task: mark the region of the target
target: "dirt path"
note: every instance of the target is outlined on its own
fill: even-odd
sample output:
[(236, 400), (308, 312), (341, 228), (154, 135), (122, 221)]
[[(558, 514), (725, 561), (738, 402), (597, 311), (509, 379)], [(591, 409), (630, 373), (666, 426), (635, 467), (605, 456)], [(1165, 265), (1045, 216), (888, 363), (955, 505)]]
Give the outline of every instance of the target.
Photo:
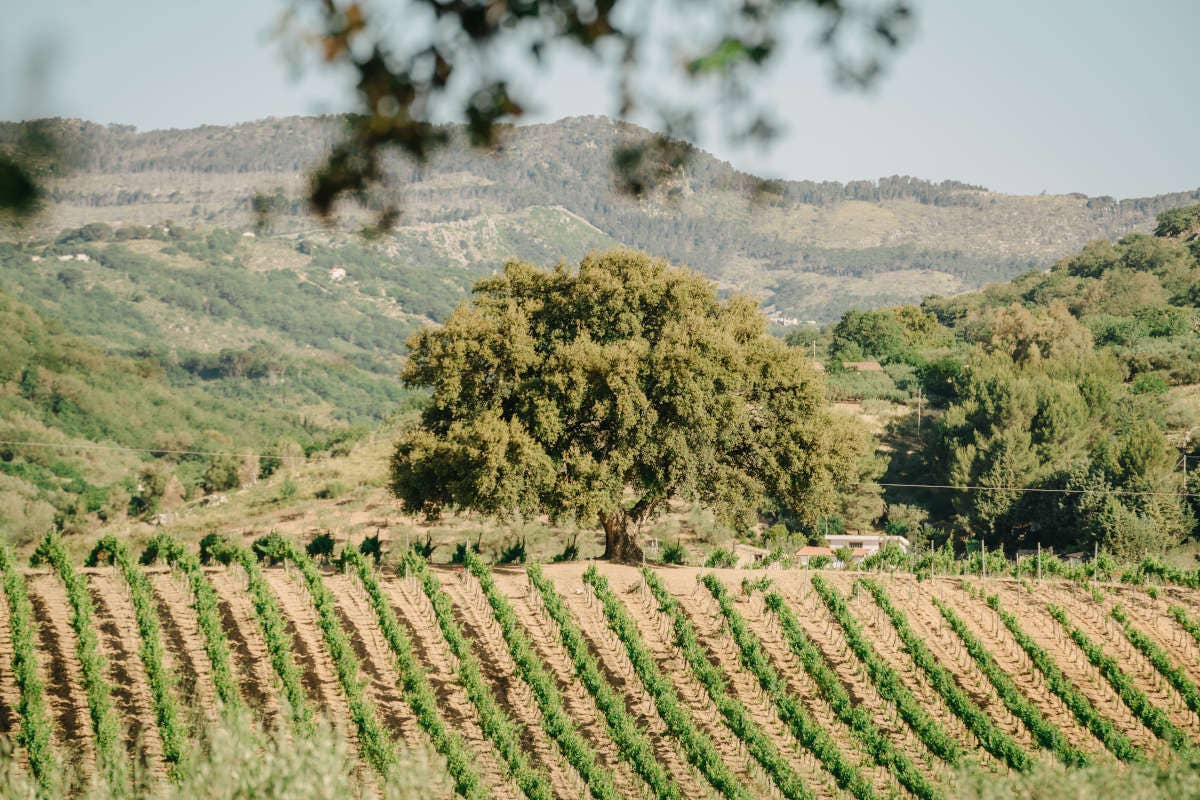
[(24, 771), (28, 765), (28, 756), (24, 749), (15, 744), (21, 721), (18, 711), (20, 700), (20, 692), (13, 669), (13, 657), (14, 651), (10, 624), (8, 597), (0, 587), (0, 740), (7, 740), (7, 744), (13, 748), (11, 752), (16, 764)]
[[(799, 626), (834, 671), (854, 703), (868, 710), (877, 728), (887, 736), (897, 750), (906, 754), (922, 772), (945, 784), (951, 780), (952, 772), (944, 762), (929, 750), (902, 718), (894, 704), (880, 696), (865, 667), (851, 649), (840, 627), (829, 613), (807, 580), (785, 580), (775, 577), (772, 585), (783, 596)], [(758, 634), (777, 666), (790, 663), (790, 668), (780, 670), (786, 675), (804, 668), (792, 655), (773, 614), (759, 619), (749, 618), (748, 622)]]
[(162, 744), (157, 726), (146, 672), (139, 656), (141, 641), (128, 588), (119, 573), (111, 567), (84, 570), (94, 606), (100, 653), (107, 661), (109, 682), (115, 707), (118, 711), (125, 729), (127, 749), (135, 759), (156, 776), (165, 777), (165, 766), (162, 756)]
[(978, 742), (962, 721), (948, 707), (924, 673), (904, 650), (901, 641), (887, 618), (866, 591), (861, 590), (856, 594), (851, 593), (854, 575), (827, 575), (829, 582), (846, 600), (848, 610), (861, 624), (864, 636), (884, 661), (889, 664), (920, 704), (965, 751), (964, 762), (978, 764), (987, 770), (1003, 772), (1008, 769), (979, 746)]
[(493, 574), (496, 584), (508, 597), (516, 615), (548, 672), (553, 676), (567, 712), (575, 723), (580, 734), (596, 752), (598, 762), (611, 773), (616, 790), (624, 797), (638, 797), (646, 790), (645, 785), (625, 760), (621, 759), (619, 750), (609, 734), (603, 715), (584, 686), (575, 676), (572, 660), (560, 641), (557, 631), (544, 613), (536, 592), (530, 586), (523, 572), (498, 569)]
[(387, 728), (394, 739), (408, 747), (415, 747), (426, 741), (411, 710), (402, 693), (399, 675), (375, 614), (362, 590), (350, 576), (338, 574), (325, 576), (325, 583), (335, 598), (342, 624), (350, 639), (360, 663), (367, 697), (376, 708), (379, 720)]
[(1016, 617), (1023, 631), (1045, 650), (1064, 674), (1094, 706), (1098, 712), (1109, 720), (1138, 747), (1153, 749), (1157, 747), (1156, 738), (1129, 710), (1098, 670), (1090, 665), (1080, 649), (1066, 636), (1061, 627), (1046, 611), (1044, 602), (1030, 596), (1016, 584), (1008, 581), (995, 581), (988, 584), (986, 592), (998, 594), (1003, 609)]
[(1034, 703), (1044, 716), (1060, 730), (1072, 747), (1096, 754), (1104, 754), (1105, 746), (1087, 728), (1080, 724), (1068, 707), (1048, 686), (1042, 673), (1037, 669), (995, 612), (982, 601), (969, 596), (958, 581), (938, 581), (930, 590), (937, 597), (951, 607), (972, 633), (987, 649), (991, 656), (1027, 699)]
[(245, 575), (238, 570), (213, 569), (205, 571), (220, 601), (221, 622), (230, 646), (232, 669), (239, 686), (242, 697), (267, 725), (272, 727), (278, 723), (281, 707), (278, 679), (274, 672), (248, 590)]
[(348, 707), (317, 621), (317, 614), (299, 571), (280, 568), (263, 568), (263, 575), (275, 596), (292, 638), (295, 661), (302, 674), (302, 681), (306, 695), (315, 708), (325, 715), (338, 733), (346, 736), (351, 750), (357, 753), (357, 735), (350, 720)]
[(191, 722), (197, 719), (211, 722), (215, 720), (218, 702), (209, 659), (204, 647), (204, 641), (192, 603), (192, 594), (183, 575), (165, 571), (148, 574), (154, 592), (160, 620), (165, 652), (164, 661), (175, 677), (179, 699), (186, 719)]
[(54, 723), (52, 740), (57, 749), (67, 759), (67, 766), (76, 766), (82, 773), (91, 774), (95, 768), (95, 748), (81, 670), (76, 655), (76, 637), (70, 625), (71, 609), (63, 586), (57, 575), (41, 572), (27, 574), (27, 588), (38, 630), (35, 642), (45, 679), (47, 710)]
[(521, 726), (522, 746), (534, 765), (544, 770), (557, 797), (574, 798), (587, 794), (586, 784), (580, 775), (566, 760), (544, 729), (542, 716), (532, 689), (521, 677), (489, 605), (475, 579), (464, 571), (453, 574), (445, 572), (437, 574), (443, 589), (451, 599), (457, 622), (465, 635), (472, 643), (472, 649), (501, 708)]
[(475, 708), (454, 674), (455, 663), (438, 627), (432, 609), (420, 588), (403, 579), (380, 577), (381, 587), (391, 602), (398, 619), (405, 627), (413, 645), (415, 654), (428, 670), (427, 675), (447, 724), (457, 731), (476, 757), (476, 766), (483, 780), (496, 800), (519, 800), (525, 796), (507, 776), (507, 767), (480, 728)]
[[(768, 734), (810, 788), (820, 796), (836, 796), (838, 792), (835, 779), (814, 756), (797, 741), (787, 725), (778, 719), (771, 699), (763, 694), (754, 675), (741, 666), (739, 649), (729, 632), (719, 607), (706, 588), (700, 587), (697, 591), (675, 593), (675, 598), (685, 609), (710, 658), (718, 664), (725, 675), (731, 693), (743, 703), (756, 721)], [(818, 689), (801, 665), (786, 648), (772, 647), (763, 642), (765, 649), (776, 669), (787, 682), (789, 692), (829, 736), (847, 762), (856, 766), (864, 778), (883, 796), (901, 792), (901, 787), (864, 752), (821, 697)], [(747, 603), (735, 601), (738, 611), (746, 621), (761, 617), (765, 611), (760, 599), (753, 608)]]
[[(632, 567), (626, 570), (610, 566), (606, 570), (612, 592), (623, 604), (629, 617), (636, 623), (645, 645), (655, 659), (659, 669), (672, 684), (681, 701), (689, 710), (697, 728), (709, 736), (726, 765), (751, 793), (757, 796), (770, 796), (774, 786), (738, 738), (729, 730), (706, 690), (695, 677), (689, 665), (672, 642), (668, 626), (649, 593), (640, 591), (641, 577)], [(760, 707), (750, 712), (759, 724), (765, 724), (770, 714)], [(810, 781), (816, 772), (804, 769), (800, 775)], [(780, 751), (786, 755), (794, 752), (790, 746)]]
[(1147, 696), (1151, 703), (1166, 713), (1171, 721), (1194, 741), (1200, 741), (1200, 720), (1187, 706), (1186, 702), (1166, 678), (1162, 676), (1146, 656), (1128, 640), (1121, 625), (1111, 618), (1110, 611), (1114, 603), (1110, 595), (1098, 600), (1073, 584), (1055, 588), (1052, 596), (1043, 586), (1037, 595), (1047, 602), (1055, 602), (1065, 610), (1072, 623), (1078, 627), (1109, 656), (1117, 659), (1121, 668), (1132, 680), (1135, 686)]
[(582, 565), (564, 565), (552, 571), (546, 569), (546, 575), (554, 581), (558, 592), (578, 625), (600, 667), (611, 686), (625, 697), (627, 711), (649, 738), (658, 760), (679, 786), (686, 798), (717, 798), (715, 790), (687, 760), (678, 743), (656, 711), (653, 701), (645, 690), (626, 654), (622, 643), (606, 624), (601, 605), (587, 591), (581, 579), (584, 570)]

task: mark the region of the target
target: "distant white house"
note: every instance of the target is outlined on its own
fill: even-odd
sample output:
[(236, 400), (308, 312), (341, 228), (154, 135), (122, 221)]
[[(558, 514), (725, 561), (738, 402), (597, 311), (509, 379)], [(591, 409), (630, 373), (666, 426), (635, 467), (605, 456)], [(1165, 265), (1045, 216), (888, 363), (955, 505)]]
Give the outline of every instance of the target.
[(844, 547), (848, 547), (854, 551), (863, 550), (867, 556), (878, 551), (887, 543), (891, 542), (897, 544), (903, 552), (908, 553), (910, 546), (909, 540), (902, 536), (879, 534), (837, 534), (824, 536), (828, 547), (834, 550)]
[(332, 267), (328, 274), (329, 280), (333, 282), (341, 282), (347, 277), (347, 273), (345, 269), (341, 267)]
[[(799, 564), (807, 566), (813, 558), (824, 557), (829, 559), (829, 565), (835, 568), (840, 568), (846, 566), (835, 556), (835, 548), (823, 546), (809, 546), (802, 547), (795, 552), (794, 557)], [(852, 565), (859, 563), (870, 553), (865, 549), (860, 548), (852, 550), (850, 561)]]

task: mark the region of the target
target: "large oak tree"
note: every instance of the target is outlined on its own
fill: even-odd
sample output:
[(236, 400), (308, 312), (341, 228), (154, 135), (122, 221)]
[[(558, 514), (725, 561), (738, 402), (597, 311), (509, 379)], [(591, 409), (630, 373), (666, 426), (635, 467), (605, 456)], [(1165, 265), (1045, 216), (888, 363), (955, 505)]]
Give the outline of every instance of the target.
[(641, 558), (637, 532), (675, 497), (700, 501), (730, 525), (749, 526), (764, 503), (789, 508), (810, 522), (834, 508), (837, 486), (853, 481), (866, 442), (851, 421), (828, 413), (821, 381), (799, 351), (766, 334), (764, 318), (748, 298), (718, 299), (713, 285), (696, 274), (638, 252), (617, 249), (587, 257), (576, 270), (560, 265), (551, 271), (516, 262), (476, 285), (473, 299), (460, 306), (441, 327), (423, 330), (412, 338), (404, 379), (411, 385), (429, 387), (433, 394), (418, 424), (401, 435), (392, 462), (392, 489), (409, 510), (436, 514), (444, 508), (469, 509), (498, 516), (546, 514), (604, 528), (606, 558), (627, 561)]

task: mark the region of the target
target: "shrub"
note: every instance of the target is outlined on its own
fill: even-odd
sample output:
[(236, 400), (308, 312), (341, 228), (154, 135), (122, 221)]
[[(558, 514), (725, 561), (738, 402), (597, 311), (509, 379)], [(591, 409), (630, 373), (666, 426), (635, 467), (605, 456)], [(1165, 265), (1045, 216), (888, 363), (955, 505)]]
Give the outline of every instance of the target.
[(478, 554), (482, 551), (478, 539), (474, 544), (470, 545), (465, 542), (460, 542), (455, 545), (455, 549), (451, 557), (451, 564), (465, 564), (468, 548), (468, 546), (473, 553)]
[(1159, 374), (1155, 373), (1141, 374), (1132, 382), (1131, 390), (1136, 394), (1143, 394), (1160, 395), (1166, 393), (1170, 388), (1168, 382)]
[(318, 490), (315, 495), (317, 499), (334, 499), (346, 493), (348, 489), (345, 484), (339, 481), (331, 481)]
[(327, 561), (334, 551), (335, 543), (333, 536), (328, 532), (324, 532), (315, 536), (306, 547), (305, 551), (308, 556), (314, 558), (318, 558)]
[(560, 563), (578, 560), (579, 554), (577, 543), (577, 534), (573, 534), (565, 546), (562, 552), (552, 557), (552, 563)]
[(215, 532), (210, 532), (201, 539), (199, 545), (199, 558), (202, 565), (209, 565), (216, 562), (228, 565), (231, 559), (228, 553), (228, 543), (224, 536)]
[(731, 568), (737, 566), (737, 557), (732, 550), (724, 548), (718, 548), (710, 553), (703, 565), (707, 568)]
[(436, 546), (433, 544), (431, 535), (427, 535), (425, 541), (414, 540), (411, 545), (411, 549), (426, 559), (430, 558)]
[(526, 550), (526, 542), (524, 538), (520, 538), (503, 548), (498, 555), (497, 562), (502, 565), (518, 563), (524, 563), (527, 555)]
[(201, 479), (201, 487), (208, 493), (212, 493), (230, 490), (239, 487), (239, 472), (241, 465), (241, 460), (231, 455), (221, 455), (212, 457)]
[(382, 558), (382, 545), (380, 537), (378, 533), (371, 536), (365, 537), (358, 547), (358, 552), (363, 556), (372, 558), (375, 564), (378, 565)]
[(666, 564), (683, 565), (686, 561), (686, 552), (680, 541), (678, 540), (665, 545), (662, 551), (661, 562)]

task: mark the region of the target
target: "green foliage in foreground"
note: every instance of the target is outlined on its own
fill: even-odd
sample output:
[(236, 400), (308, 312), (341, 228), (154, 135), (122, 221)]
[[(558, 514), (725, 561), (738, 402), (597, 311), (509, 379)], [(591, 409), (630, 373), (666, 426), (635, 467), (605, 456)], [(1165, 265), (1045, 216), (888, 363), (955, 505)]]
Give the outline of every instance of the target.
[(57, 789), (42, 793), (11, 757), (0, 754), (0, 797), (10, 800), (204, 800), (419, 800), (447, 795), (449, 788), (444, 768), (435, 755), (423, 748), (405, 751), (394, 767), (372, 786), (365, 786), (358, 773), (359, 767), (345, 740), (326, 724), (318, 725), (309, 737), (293, 737), (280, 730), (265, 730), (255, 724), (248, 711), (235, 711), (201, 733), (191, 744), (174, 783), (154, 783), (134, 793), (124, 784), (82, 781), (83, 790)]
[(592, 565), (584, 575), (584, 580), (593, 590), (601, 603), (609, 626), (621, 641), (635, 672), (654, 701), (656, 707), (667, 728), (678, 741), (687, 759), (721, 795), (729, 800), (750, 800), (750, 795), (725, 764), (711, 739), (701, 730), (697, 728), (693, 717), (686, 704), (681, 701), (672, 684), (661, 672), (654, 657), (645, 644), (634, 622), (609, 587), (606, 579)]
[[(710, 659), (686, 614), (653, 571), (644, 568), (642, 574), (661, 612), (666, 615), (674, 634), (674, 641), (698, 681), (706, 690), (728, 727), (742, 742), (767, 773), (784, 796), (793, 800), (811, 800), (814, 796), (762, 728), (754, 721), (745, 705), (726, 688), (726, 679), (722, 668)], [(862, 800), (874, 798), (873, 791), (854, 766), (845, 760), (836, 746), (824, 731), (806, 714), (797, 714), (787, 720), (801, 742), (817, 756), (841, 784)]]
[(7, 546), (0, 544), (0, 580), (9, 610), (8, 618), (12, 649), (11, 670), (20, 693), (18, 708), (20, 724), (17, 740), (26, 750), (31, 770), (40, 790), (47, 793), (55, 783), (57, 766), (50, 739), (51, 725), (46, 708), (44, 685), (35, 653), (34, 640), (35, 622), (24, 579), (17, 568), (12, 554)]
[(1123, 764), (1111, 761), (1100, 761), (1082, 768), (1067, 769), (1051, 762), (1042, 762), (1029, 772), (1001, 775), (979, 768), (959, 773), (952, 800), (1177, 800), (1200, 797), (1200, 763), (1178, 758), (1166, 764), (1153, 763)]
[(564, 647), (571, 657), (576, 675), (593, 697), (605, 720), (609, 733), (622, 755), (653, 791), (657, 800), (681, 800), (679, 788), (657, 760), (652, 744), (628, 712), (624, 701), (604, 676), (581, 631), (550, 581), (545, 576), (537, 564), (527, 567), (527, 573), (547, 612), (554, 621)]

